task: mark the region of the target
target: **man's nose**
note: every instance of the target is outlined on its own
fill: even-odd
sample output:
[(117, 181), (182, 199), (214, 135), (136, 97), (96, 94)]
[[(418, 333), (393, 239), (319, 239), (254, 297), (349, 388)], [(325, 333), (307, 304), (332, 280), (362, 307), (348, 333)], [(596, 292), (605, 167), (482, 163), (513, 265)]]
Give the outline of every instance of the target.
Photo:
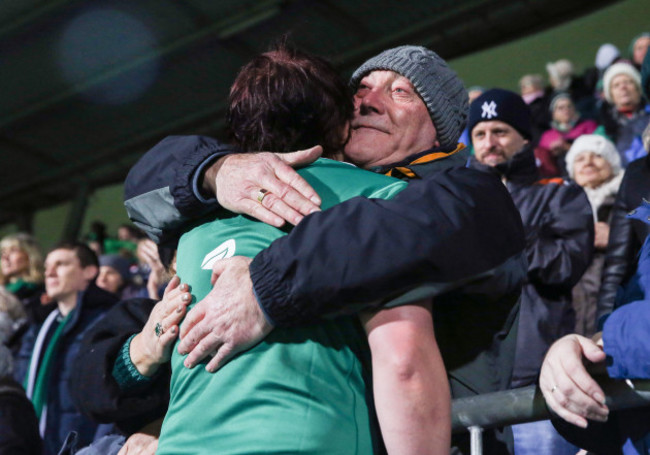
[(487, 132), (486, 135), (485, 139), (488, 144), (490, 148), (494, 148), (497, 144), (497, 137), (489, 132)]
[(360, 99), (359, 109), (361, 114), (376, 113), (382, 113), (384, 109), (384, 103), (383, 96), (378, 89), (374, 88), (376, 89), (367, 90)]

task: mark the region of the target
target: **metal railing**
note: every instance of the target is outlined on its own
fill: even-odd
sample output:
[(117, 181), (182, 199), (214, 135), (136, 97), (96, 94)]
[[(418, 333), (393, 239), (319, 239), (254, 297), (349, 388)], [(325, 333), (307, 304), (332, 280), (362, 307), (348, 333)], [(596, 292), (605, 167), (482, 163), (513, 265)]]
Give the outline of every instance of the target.
[[(471, 455), (482, 455), (482, 430), (510, 425), (549, 419), (554, 417), (547, 408), (542, 393), (536, 385), (523, 388), (509, 390), (453, 400), (452, 405), (452, 433), (460, 433), (469, 431), (471, 440)], [(650, 380), (614, 380), (604, 376), (599, 376), (595, 378), (606, 394), (606, 403), (610, 410), (620, 410), (638, 407), (650, 406)]]

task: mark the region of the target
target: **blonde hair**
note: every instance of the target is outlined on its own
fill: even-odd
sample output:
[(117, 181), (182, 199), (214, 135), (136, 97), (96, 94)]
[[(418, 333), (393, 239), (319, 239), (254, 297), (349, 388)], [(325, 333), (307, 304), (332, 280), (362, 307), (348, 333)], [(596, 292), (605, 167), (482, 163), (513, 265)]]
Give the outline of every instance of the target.
[[(25, 275), (21, 277), (24, 281), (39, 284), (44, 281), (44, 263), (41, 251), (34, 237), (26, 233), (16, 233), (4, 237), (0, 242), (0, 251), (6, 249), (16, 246), (27, 254), (29, 263), (28, 269)], [(4, 276), (0, 269), (0, 284), (6, 284), (9, 280)]]

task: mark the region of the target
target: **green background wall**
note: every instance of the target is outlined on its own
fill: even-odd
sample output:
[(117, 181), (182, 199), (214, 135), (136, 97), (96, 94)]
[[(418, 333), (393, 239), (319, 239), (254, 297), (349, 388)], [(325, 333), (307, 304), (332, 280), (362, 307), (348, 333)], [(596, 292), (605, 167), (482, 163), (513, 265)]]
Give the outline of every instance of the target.
[[(498, 86), (515, 90), (520, 76), (529, 73), (539, 73), (546, 77), (545, 63), (563, 58), (571, 59), (579, 72), (592, 65), (599, 46), (606, 42), (614, 43), (626, 56), (630, 40), (642, 31), (650, 31), (650, 0), (626, 0), (575, 20), (537, 34), (490, 49), (450, 61), (451, 66), (457, 71), (467, 86), (478, 85), (489, 87)], [(128, 221), (122, 205), (122, 185), (114, 185), (97, 191), (91, 196), (81, 232), (86, 233), (92, 220), (100, 219), (107, 224), (109, 233), (114, 234), (119, 225)], [(71, 204), (63, 204), (38, 212), (34, 220), (34, 231), (45, 250), (54, 245), (60, 238)], [(0, 235), (15, 232), (16, 226), (8, 225), (0, 228)]]

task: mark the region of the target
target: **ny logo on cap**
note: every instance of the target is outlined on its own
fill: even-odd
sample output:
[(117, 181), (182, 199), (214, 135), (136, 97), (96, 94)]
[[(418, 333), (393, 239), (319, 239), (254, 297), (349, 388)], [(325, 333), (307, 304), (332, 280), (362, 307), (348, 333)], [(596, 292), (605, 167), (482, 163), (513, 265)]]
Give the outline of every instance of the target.
[(494, 117), (497, 117), (498, 115), (496, 111), (497, 105), (494, 101), (490, 101), (490, 104), (486, 101), (485, 101), (482, 106), (482, 111), (481, 118), (485, 118), (490, 119)]

